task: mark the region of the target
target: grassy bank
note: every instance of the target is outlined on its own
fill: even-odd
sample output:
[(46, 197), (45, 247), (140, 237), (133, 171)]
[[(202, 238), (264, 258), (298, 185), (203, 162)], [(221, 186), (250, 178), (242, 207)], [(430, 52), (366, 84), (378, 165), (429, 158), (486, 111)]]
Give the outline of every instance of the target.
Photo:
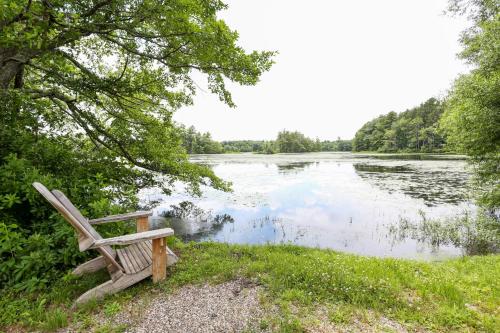
[[(169, 270), (169, 278), (162, 284), (153, 286), (149, 280), (101, 302), (92, 302), (72, 312), (70, 305), (77, 295), (105, 279), (107, 274), (96, 274), (82, 278), (66, 277), (44, 293), (35, 294), (2, 293), (0, 303), (0, 326), (5, 330), (19, 330), (34, 329), (51, 330), (77, 322), (88, 331), (92, 329), (103, 332), (118, 331), (123, 328), (101, 327), (101, 323), (92, 321), (92, 316), (100, 312), (108, 316), (120, 311), (120, 307), (135, 297), (168, 293), (180, 286), (207, 282), (218, 283), (240, 276), (249, 278), (262, 285), (265, 293), (262, 298), (264, 305), (275, 309), (274, 314), (261, 319), (264, 326), (287, 332), (301, 332), (316, 320), (327, 320), (340, 327), (361, 321), (368, 325), (382, 318), (402, 325), (409, 330), (454, 331), (500, 331), (500, 255), (469, 257), (434, 263), (403, 260), (370, 258), (339, 253), (331, 251), (289, 246), (240, 246), (215, 243), (184, 244), (176, 243), (174, 247), (181, 257), (180, 262)], [(316, 318), (319, 308), (326, 317)]]

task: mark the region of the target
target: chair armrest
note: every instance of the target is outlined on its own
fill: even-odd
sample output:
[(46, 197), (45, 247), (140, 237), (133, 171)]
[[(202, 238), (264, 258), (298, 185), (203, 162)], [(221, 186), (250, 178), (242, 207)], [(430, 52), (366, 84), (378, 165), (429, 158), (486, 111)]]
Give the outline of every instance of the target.
[(147, 217), (152, 215), (152, 211), (137, 211), (137, 212), (121, 214), (113, 215), (106, 217), (94, 219), (87, 221), (91, 224), (101, 224), (111, 222), (130, 220), (136, 219), (142, 217)]
[(127, 245), (141, 242), (154, 239), (163, 238), (174, 234), (174, 230), (170, 228), (164, 228), (160, 229), (142, 232), (126, 235), (103, 239), (96, 240), (90, 248), (98, 248), (103, 246), (114, 245)]

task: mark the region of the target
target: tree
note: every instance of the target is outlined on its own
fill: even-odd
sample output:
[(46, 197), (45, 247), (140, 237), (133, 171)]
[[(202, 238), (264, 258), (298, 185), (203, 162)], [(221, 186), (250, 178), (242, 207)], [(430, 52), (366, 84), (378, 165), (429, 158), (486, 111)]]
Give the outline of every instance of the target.
[(284, 130), (279, 132), (276, 140), (276, 144), (280, 153), (291, 153), (310, 152), (315, 151), (315, 141), (307, 137), (303, 134), (297, 131), (292, 132)]
[(265, 141), (259, 151), (259, 153), (266, 154), (273, 154), (277, 153), (276, 146), (274, 142), (270, 141)]
[(182, 144), (187, 152), (190, 154), (215, 154), (222, 153), (225, 151), (221, 143), (212, 140), (210, 132), (202, 133), (197, 131), (193, 125), (188, 128), (180, 124), (178, 127), (181, 133), (182, 140)]
[(34, 127), (41, 131), (62, 134), (78, 133), (86, 136), (96, 148), (129, 165), (164, 174), (169, 181), (158, 183), (167, 190), (174, 180), (186, 181), (196, 193), (200, 184), (208, 184), (219, 189), (227, 189), (227, 184), (218, 178), (207, 168), (189, 163), (180, 142), (179, 136), (171, 117), (172, 113), (182, 105), (190, 104), (196, 89), (191, 76), (195, 70), (207, 76), (209, 89), (230, 106), (234, 106), (230, 93), (226, 88), (225, 79), (244, 85), (255, 85), (262, 73), (271, 67), (273, 52), (246, 52), (236, 44), (238, 34), (217, 18), (217, 12), (227, 7), (219, 0), (132, 1), (128, 0), (103, 1), (91, 0), (74, 1), (52, 0), (1, 0), (0, 5), (0, 95), (3, 112), (10, 115), (9, 121), (13, 123), (26, 116), (32, 117)]
[(476, 179), (482, 193), (479, 202), (492, 209), (498, 209), (500, 205), (500, 62), (500, 4), (493, 0), (482, 0), (466, 1), (452, 0), (449, 9), (451, 13), (468, 15), (473, 23), (471, 28), (463, 32), (461, 40), (463, 47), (460, 57), (475, 67), (469, 74), (461, 75), (455, 82), (446, 102), (446, 110), (440, 123), (441, 127), (448, 135), (448, 143), (460, 151), (469, 155), (476, 171)]
[[(440, 118), (443, 111), (442, 102), (434, 98), (430, 99), (418, 106), (398, 114), (393, 111), (385, 115), (382, 115), (364, 124), (357, 132), (353, 141), (353, 151), (360, 151), (366, 150), (370, 151), (389, 152), (407, 151), (418, 152), (425, 151), (429, 152), (441, 150), (443, 148), (444, 140), (436, 131), (436, 125)], [(429, 146), (429, 134), (433, 144)]]
[(222, 141), (221, 143), (225, 152), (258, 152), (262, 151), (265, 141), (251, 140), (242, 140), (238, 141)]
[(419, 151), (421, 146), (420, 143), (420, 138), (421, 140), (420, 134), (421, 128), (423, 125), (423, 119), (418, 116), (411, 120), (412, 133), (413, 131), (414, 135), (411, 139), (412, 144), (410, 146), (414, 147), (415, 151)]
[[(238, 35), (216, 16), (226, 6), (218, 0), (112, 0), (87, 0), (73, 1), (51, 0), (0, 0), (0, 285), (18, 290), (41, 288), (90, 255), (79, 252), (74, 232), (34, 190), (31, 184), (35, 180), (64, 191), (88, 218), (118, 213), (138, 207), (137, 192), (143, 187), (160, 186), (168, 195), (176, 181), (184, 182), (192, 193), (200, 193), (200, 185), (206, 184), (218, 189), (229, 190), (229, 184), (221, 180), (207, 167), (189, 163), (186, 149), (182, 146), (183, 132), (172, 120), (172, 115), (179, 107), (191, 103), (196, 90), (192, 76), (195, 71), (208, 78), (208, 88), (229, 106), (235, 106), (225, 84), (228, 80), (244, 85), (255, 85), (261, 74), (272, 66), (272, 52), (246, 52), (236, 44)], [(212, 149), (210, 135), (194, 136), (187, 149), (198, 149), (200, 142)], [(125, 225), (99, 227), (104, 236), (111, 236), (124, 231)]]

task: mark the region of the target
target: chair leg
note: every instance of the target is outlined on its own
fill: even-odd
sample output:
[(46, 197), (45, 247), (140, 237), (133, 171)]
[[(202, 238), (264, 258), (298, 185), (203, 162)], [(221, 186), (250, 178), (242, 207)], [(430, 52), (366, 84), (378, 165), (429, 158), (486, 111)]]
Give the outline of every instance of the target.
[(167, 266), (171, 266), (175, 264), (179, 259), (175, 253), (167, 246), (166, 245), (167, 261)]
[(152, 277), (154, 283), (160, 282), (166, 278), (167, 256), (166, 244), (165, 243), (165, 238), (161, 238), (157, 239), (152, 239)]
[(113, 294), (126, 288), (152, 275), (152, 271), (150, 266), (142, 271), (134, 274), (125, 274), (120, 278), (116, 281), (110, 280), (94, 288), (89, 290), (83, 294), (74, 302), (73, 307), (87, 302), (92, 299), (98, 299), (102, 298), (106, 295)]

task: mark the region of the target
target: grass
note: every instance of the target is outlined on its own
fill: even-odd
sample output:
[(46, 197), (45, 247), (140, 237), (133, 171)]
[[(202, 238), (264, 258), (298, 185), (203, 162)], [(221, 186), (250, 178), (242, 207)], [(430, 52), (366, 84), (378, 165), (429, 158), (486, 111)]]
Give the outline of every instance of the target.
[(107, 331), (111, 328), (91, 322), (92, 314), (101, 313), (105, 316), (111, 316), (120, 311), (122, 305), (138, 295), (147, 295), (162, 292), (167, 293), (183, 285), (209, 282), (218, 283), (241, 276), (257, 280), (265, 290), (264, 305), (277, 309), (273, 317), (261, 319), (261, 326), (284, 332), (302, 332), (319, 307), (328, 309), (327, 319), (334, 325), (348, 325), (355, 320), (365, 322), (369, 325), (381, 317), (398, 323), (411, 330), (426, 329), (434, 331), (500, 332), (500, 255), (467, 257), (434, 263), (406, 260), (373, 258), (344, 254), (332, 251), (286, 245), (276, 246), (244, 246), (215, 243), (183, 244), (179, 242), (175, 246), (181, 257), (181, 261), (169, 269), (169, 279), (158, 285), (154, 285), (148, 280), (102, 301), (89, 303), (76, 310), (69, 309), (72, 302), (81, 292), (107, 279), (106, 273), (95, 274), (82, 278), (67, 277), (53, 285), (52, 289), (37, 295), (24, 295), (4, 293), (0, 299), (0, 328), (38, 329), (52, 331), (76, 321), (88, 330)]
[(60, 328), (66, 327), (68, 325), (67, 316), (67, 314), (62, 310), (57, 308), (53, 310), (46, 313), (45, 319), (43, 322), (42, 326), (44, 330), (49, 331), (55, 331)]

